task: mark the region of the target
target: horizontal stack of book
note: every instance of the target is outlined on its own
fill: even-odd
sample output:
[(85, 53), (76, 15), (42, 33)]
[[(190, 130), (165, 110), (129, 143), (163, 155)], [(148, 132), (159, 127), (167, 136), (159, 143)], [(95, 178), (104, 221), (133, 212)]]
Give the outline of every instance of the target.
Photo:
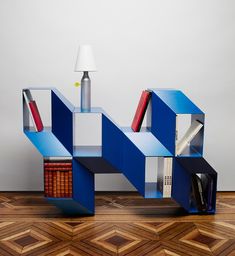
[(62, 159), (58, 160), (45, 159), (44, 162), (44, 176), (45, 192), (45, 196), (48, 197), (58, 197), (56, 198), (65, 197), (72, 197), (72, 161), (67, 159), (61, 160)]

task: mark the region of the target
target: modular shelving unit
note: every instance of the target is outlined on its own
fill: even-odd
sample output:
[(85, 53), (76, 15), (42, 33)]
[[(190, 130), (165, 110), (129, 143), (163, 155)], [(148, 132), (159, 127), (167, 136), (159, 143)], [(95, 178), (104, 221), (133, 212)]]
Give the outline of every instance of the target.
[[(172, 158), (172, 181), (170, 197), (175, 200), (189, 213), (201, 213), (191, 202), (192, 173), (203, 175), (208, 173), (213, 181), (213, 196), (211, 209), (202, 213), (214, 213), (215, 209), (217, 174), (203, 157), (203, 144), (204, 128), (199, 132), (187, 147), (180, 155), (176, 155), (176, 144), (178, 128), (177, 120), (182, 115), (189, 115), (192, 121), (197, 120), (204, 124), (204, 113), (179, 90), (152, 89), (150, 107), (148, 113), (147, 127), (136, 133), (129, 128), (121, 127), (113, 121), (111, 117), (101, 108), (92, 108), (90, 112), (84, 112), (73, 106), (56, 88), (26, 88), (34, 94), (43, 90), (49, 95), (50, 117), (49, 126), (39, 133), (35, 131), (30, 123), (29, 112), (23, 97), (23, 113), (24, 133), (39, 151), (44, 158), (68, 158), (72, 160), (72, 194), (71, 198), (51, 197), (46, 198), (68, 214), (94, 214), (94, 174), (99, 173), (123, 173), (144, 198), (164, 198), (163, 192), (159, 190), (159, 180), (156, 173), (159, 166), (159, 162), (164, 163), (164, 159)], [(91, 133), (88, 139), (84, 139), (87, 132)], [(39, 105), (39, 112), (44, 117)]]

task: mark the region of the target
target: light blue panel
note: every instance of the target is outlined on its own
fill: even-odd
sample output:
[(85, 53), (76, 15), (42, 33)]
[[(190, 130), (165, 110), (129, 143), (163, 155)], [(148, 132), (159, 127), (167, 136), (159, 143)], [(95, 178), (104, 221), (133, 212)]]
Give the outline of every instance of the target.
[(43, 157), (58, 156), (63, 156), (63, 157), (67, 156), (71, 156), (71, 155), (68, 151), (63, 145), (49, 129), (44, 128), (44, 130), (40, 132), (36, 132), (30, 131), (25, 130), (24, 132), (26, 135), (38, 150), (43, 156)]
[(95, 190), (94, 183), (94, 174), (92, 173), (75, 159), (73, 159), (73, 199), (85, 208), (89, 213), (94, 214), (95, 195), (94, 190)]
[(156, 89), (152, 89), (152, 93), (156, 94), (165, 104), (167, 104), (172, 111), (177, 114), (203, 114), (203, 112), (181, 91), (172, 89), (173, 90)]
[(71, 215), (89, 215), (94, 213), (90, 211), (74, 200), (75, 199), (69, 198), (47, 198), (48, 202), (49, 202), (53, 204), (57, 207), (61, 209), (62, 210), (64, 214)]
[(102, 147), (100, 146), (76, 146), (75, 148), (74, 146), (74, 151), (73, 156), (76, 157), (102, 157)]
[(139, 133), (137, 132), (126, 132), (125, 134), (132, 143), (141, 151), (143, 155), (148, 156), (173, 156), (162, 144), (152, 133), (148, 132)]

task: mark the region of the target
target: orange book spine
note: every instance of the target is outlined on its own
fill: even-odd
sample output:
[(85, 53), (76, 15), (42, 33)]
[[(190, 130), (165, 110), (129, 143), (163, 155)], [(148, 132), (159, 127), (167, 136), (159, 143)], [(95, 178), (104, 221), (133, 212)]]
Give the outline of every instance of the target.
[(65, 197), (69, 197), (69, 178), (67, 170), (65, 173)]
[(57, 197), (61, 197), (61, 193), (60, 178), (60, 171), (58, 171), (56, 172), (57, 180)]
[(65, 186), (65, 182), (64, 177), (65, 179), (64, 174), (64, 173), (62, 170), (60, 173), (60, 185), (61, 197), (65, 197), (65, 188), (64, 190)]
[(48, 195), (48, 197), (52, 197), (53, 188), (52, 179), (53, 181), (52, 176), (52, 172), (50, 172), (52, 171), (48, 172), (48, 174), (49, 180), (48, 178), (49, 182)]
[(52, 172), (53, 182), (53, 197), (57, 197), (57, 173), (56, 172)]
[(44, 171), (44, 192), (45, 196), (48, 196), (49, 186), (49, 176), (48, 171)]

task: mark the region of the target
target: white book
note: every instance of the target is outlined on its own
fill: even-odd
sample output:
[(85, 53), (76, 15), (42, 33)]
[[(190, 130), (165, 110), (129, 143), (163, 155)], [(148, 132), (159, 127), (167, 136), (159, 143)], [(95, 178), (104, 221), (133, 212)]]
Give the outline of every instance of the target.
[(37, 125), (36, 127), (35, 121), (34, 119), (29, 105), (30, 101), (34, 100), (32, 98), (32, 96), (29, 90), (23, 90), (23, 95), (25, 103), (28, 109), (29, 113), (30, 116), (34, 127), (37, 132), (38, 132)]
[(189, 128), (186, 132), (184, 136), (177, 142), (176, 147), (176, 155), (180, 155), (187, 146), (193, 139), (197, 134), (203, 126), (203, 124), (196, 120), (194, 120)]
[(158, 179), (157, 183), (158, 185), (158, 189), (162, 194), (163, 198), (167, 198), (171, 197), (172, 179), (172, 158), (168, 157), (164, 157), (163, 159), (160, 159), (158, 167)]

